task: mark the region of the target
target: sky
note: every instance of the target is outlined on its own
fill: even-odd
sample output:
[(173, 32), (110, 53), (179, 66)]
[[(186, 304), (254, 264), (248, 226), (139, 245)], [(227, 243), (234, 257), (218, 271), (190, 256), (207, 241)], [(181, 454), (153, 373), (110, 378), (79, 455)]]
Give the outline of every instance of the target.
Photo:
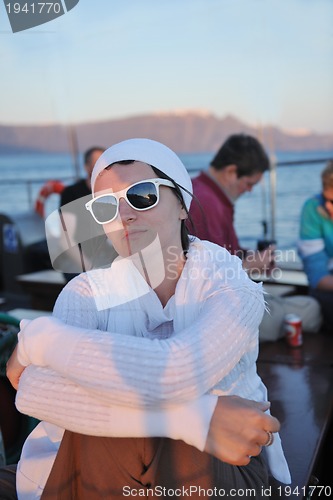
[(230, 114), (251, 125), (260, 126), (271, 124), (296, 133), (310, 130), (320, 133), (333, 133), (333, 0), (80, 0), (76, 7), (59, 18), (40, 26), (12, 34), (4, 3), (0, 2), (0, 125), (91, 122), (151, 113), (196, 110), (212, 113), (221, 118)]

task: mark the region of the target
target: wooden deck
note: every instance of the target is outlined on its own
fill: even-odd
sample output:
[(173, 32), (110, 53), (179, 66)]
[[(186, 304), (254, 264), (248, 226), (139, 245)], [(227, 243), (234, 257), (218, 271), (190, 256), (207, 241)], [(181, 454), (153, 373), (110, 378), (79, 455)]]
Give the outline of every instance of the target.
[(258, 371), (268, 389), (269, 397), (272, 404), (272, 412), (281, 422), (281, 438), (292, 476), (291, 490), (283, 486), (273, 491), (272, 498), (303, 498), (305, 489), (319, 480), (319, 485), (328, 486), (333, 486), (331, 471), (328, 475), (327, 466), (332, 463), (329, 454), (329, 447), (333, 443), (326, 437), (332, 434), (333, 400), (333, 336), (318, 334), (306, 334), (304, 338), (303, 346), (298, 348), (290, 348), (283, 339), (273, 343), (261, 344), (258, 362)]

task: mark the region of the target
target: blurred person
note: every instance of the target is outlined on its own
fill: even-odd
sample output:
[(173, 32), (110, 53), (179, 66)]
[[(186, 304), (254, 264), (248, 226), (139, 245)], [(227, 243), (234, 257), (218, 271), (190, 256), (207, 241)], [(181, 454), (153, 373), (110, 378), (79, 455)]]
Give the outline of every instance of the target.
[[(269, 169), (269, 159), (264, 149), (258, 140), (250, 135), (240, 134), (234, 134), (227, 139), (216, 154), (206, 172), (201, 172), (199, 176), (193, 179), (193, 193), (198, 202), (191, 204), (190, 215), (193, 221), (193, 233), (203, 240), (208, 240), (226, 248), (229, 252), (240, 257), (243, 262), (243, 266), (249, 273), (254, 272), (269, 274), (275, 266), (274, 257), (275, 246), (271, 244), (265, 250), (253, 250), (243, 249), (240, 244), (234, 226), (234, 208), (238, 198), (243, 194), (251, 191), (254, 186), (262, 179), (263, 173)], [(266, 294), (265, 298), (268, 306), (259, 329), (259, 337), (261, 341), (273, 341), (284, 335), (283, 324), (285, 315), (289, 313), (295, 313), (301, 317), (303, 331), (316, 332), (321, 326), (321, 317), (319, 305), (315, 299), (305, 296), (298, 296), (281, 298)]]
[(333, 162), (331, 159), (327, 164), (321, 174), (322, 186), (322, 191), (306, 201), (302, 209), (300, 224), (300, 239), (298, 245), (299, 253), (303, 261), (304, 269), (309, 281), (310, 287), (310, 294), (318, 300), (321, 306), (324, 320), (327, 327), (333, 328)]

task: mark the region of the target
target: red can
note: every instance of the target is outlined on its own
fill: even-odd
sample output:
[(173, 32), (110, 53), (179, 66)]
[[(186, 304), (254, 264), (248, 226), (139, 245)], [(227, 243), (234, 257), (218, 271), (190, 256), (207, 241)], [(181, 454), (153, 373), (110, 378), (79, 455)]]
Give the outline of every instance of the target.
[(292, 347), (297, 347), (301, 346), (303, 342), (302, 335), (302, 322), (300, 317), (295, 314), (287, 314), (284, 319), (284, 330), (287, 343)]

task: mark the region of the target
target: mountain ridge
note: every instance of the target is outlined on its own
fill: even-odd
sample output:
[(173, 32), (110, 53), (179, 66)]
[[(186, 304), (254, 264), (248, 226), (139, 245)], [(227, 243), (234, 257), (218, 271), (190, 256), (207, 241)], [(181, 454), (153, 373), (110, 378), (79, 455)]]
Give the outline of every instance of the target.
[(299, 133), (291, 131), (286, 131), (274, 125), (261, 126), (259, 133), (257, 128), (244, 122), (232, 115), (219, 118), (210, 112), (177, 110), (173, 112), (161, 112), (93, 122), (79, 123), (71, 128), (62, 124), (44, 125), (0, 125), (0, 154), (36, 152), (55, 153), (65, 153), (72, 149), (73, 145), (71, 131), (75, 130), (75, 140), (81, 152), (94, 145), (99, 145), (107, 147), (122, 140), (134, 137), (147, 137), (164, 143), (179, 153), (215, 152), (229, 135), (235, 133), (246, 133), (256, 136), (269, 151), (300, 151), (333, 150), (333, 134), (321, 134), (314, 132), (303, 131)]

